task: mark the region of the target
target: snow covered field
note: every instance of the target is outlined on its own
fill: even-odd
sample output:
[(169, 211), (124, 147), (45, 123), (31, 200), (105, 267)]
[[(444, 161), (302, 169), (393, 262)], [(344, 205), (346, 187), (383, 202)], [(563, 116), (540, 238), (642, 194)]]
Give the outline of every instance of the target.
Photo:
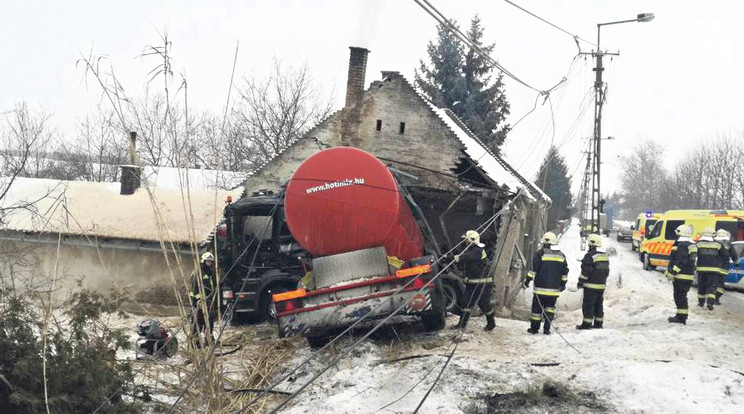
[[(695, 289), (689, 293), (691, 308), (687, 326), (667, 323), (667, 317), (674, 314), (671, 285), (660, 272), (643, 271), (636, 255), (628, 245), (605, 239), (606, 246), (617, 250), (617, 255), (611, 257), (611, 272), (605, 297), (605, 330), (578, 331), (573, 327), (582, 320), (580, 308), (582, 291), (565, 290), (558, 302), (554, 333), (550, 336), (527, 334), (528, 321), (497, 319), (497, 328), (491, 333), (482, 332), (483, 318), (472, 319), (454, 357), (419, 412), (426, 413), (469, 413), (502, 412), (487, 409), (486, 399), (496, 394), (509, 394), (528, 390), (549, 380), (565, 385), (577, 393), (589, 393), (604, 405), (606, 412), (652, 413), (743, 412), (744, 402), (744, 294), (728, 291), (722, 299), (723, 305), (713, 311), (697, 307)], [(289, 413), (411, 413), (436, 378), (457, 333), (449, 329), (430, 334), (391, 327), (389, 334), (366, 342), (322, 376), (294, 400), (285, 411)], [(569, 289), (574, 288), (578, 278), (580, 257), (578, 227), (573, 225), (559, 243), (570, 262)], [(278, 389), (295, 390), (331, 358), (324, 355)], [(596, 412), (602, 409), (573, 402), (575, 406), (544, 406), (515, 412)], [(287, 366), (293, 367), (312, 352), (305, 346)], [(524, 307), (529, 306), (532, 293), (524, 291)], [(340, 351), (352, 343), (347, 338), (336, 348)], [(454, 325), (458, 318), (450, 317), (447, 325)]]

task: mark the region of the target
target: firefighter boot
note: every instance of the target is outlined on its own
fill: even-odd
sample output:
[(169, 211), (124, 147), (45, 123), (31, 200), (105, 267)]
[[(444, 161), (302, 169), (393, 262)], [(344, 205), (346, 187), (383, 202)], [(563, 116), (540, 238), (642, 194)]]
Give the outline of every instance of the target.
[(679, 323), (685, 325), (686, 325), (686, 320), (678, 316), (680, 315), (674, 315), (676, 316), (669, 317), (668, 320), (669, 323)]
[(544, 324), (543, 329), (543, 333), (546, 335), (550, 335), (551, 321), (548, 319), (547, 319)]
[(526, 331), (531, 334), (535, 334), (539, 333), (540, 325), (541, 323), (542, 322), (533, 320), (532, 319), (530, 328)]
[(595, 318), (594, 324), (592, 328), (595, 329), (602, 329), (603, 327), (603, 321), (597, 321)]
[(453, 329), (465, 329), (470, 316), (470, 312), (464, 311), (460, 316), (460, 318), (458, 324), (453, 327)]
[(704, 298), (700, 299), (699, 297), (698, 302), (698, 306), (700, 307), (704, 307), (705, 305), (705, 300)]
[(484, 327), (484, 331), (492, 331), (495, 327), (495, 319), (493, 315), (492, 314), (490, 315), (486, 315), (487, 323), (488, 324)]
[(592, 327), (591, 323), (585, 321), (581, 324), (576, 326), (576, 329), (581, 330), (587, 330), (592, 328)]

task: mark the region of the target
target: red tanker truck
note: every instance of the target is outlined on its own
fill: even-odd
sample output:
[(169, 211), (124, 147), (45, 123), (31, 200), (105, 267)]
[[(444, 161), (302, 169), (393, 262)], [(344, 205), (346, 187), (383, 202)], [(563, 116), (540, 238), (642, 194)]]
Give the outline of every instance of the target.
[[(445, 323), (445, 308), (441, 280), (428, 283), (434, 276), (433, 256), (426, 255), (424, 238), (403, 191), (394, 176), (382, 162), (371, 154), (352, 147), (336, 147), (316, 153), (301, 164), (286, 187), (283, 207), (287, 227), (293, 238), (308, 255), (308, 271), (297, 289), (273, 294), (273, 303), (280, 336), (304, 334), (312, 345), (318, 345), (332, 332), (350, 325), (366, 314), (369, 321), (387, 316), (405, 303), (403, 315), (418, 316), (429, 331), (443, 328)], [(412, 278), (416, 278), (407, 288), (396, 292)]]

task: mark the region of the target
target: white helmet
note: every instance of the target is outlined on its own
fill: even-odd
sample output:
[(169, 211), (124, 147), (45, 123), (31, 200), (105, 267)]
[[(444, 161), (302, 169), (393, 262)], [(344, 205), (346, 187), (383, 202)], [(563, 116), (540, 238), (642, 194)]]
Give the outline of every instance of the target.
[(213, 254), (210, 252), (206, 252), (201, 255), (201, 263), (206, 263), (204, 262), (210, 261), (214, 262), (215, 259)]
[(726, 241), (730, 241), (730, 234), (727, 230), (723, 229), (719, 229), (716, 233), (715, 239), (720, 240)]
[(711, 227), (706, 227), (703, 232), (703, 235), (709, 237), (715, 237), (716, 235), (716, 233), (715, 228)]
[(601, 242), (601, 237), (597, 234), (590, 234), (587, 238), (587, 242), (589, 246), (591, 246), (600, 247), (602, 243)]
[(473, 230), (468, 230), (462, 237), (471, 243), (480, 244), (480, 237), (478, 232)]
[(542, 238), (542, 243), (545, 245), (556, 245), (557, 243), (557, 239), (556, 235), (552, 232), (546, 232)]
[(691, 237), (692, 235), (692, 230), (690, 226), (688, 225), (682, 224), (677, 227), (675, 231), (676, 235), (682, 237)]

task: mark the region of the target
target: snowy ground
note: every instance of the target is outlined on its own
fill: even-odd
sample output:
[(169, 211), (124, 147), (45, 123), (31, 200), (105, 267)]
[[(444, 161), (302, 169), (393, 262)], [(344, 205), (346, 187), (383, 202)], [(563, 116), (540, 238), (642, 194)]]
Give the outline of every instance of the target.
[[(605, 330), (578, 331), (573, 327), (581, 321), (581, 291), (565, 291), (559, 299), (555, 333), (549, 336), (527, 334), (527, 321), (497, 319), (497, 329), (489, 333), (480, 330), (486, 321), (479, 318), (471, 322), (452, 360), (420, 412), (425, 413), (488, 412), (485, 401), (488, 396), (524, 391), (547, 380), (559, 382), (578, 392), (592, 392), (608, 412), (691, 413), (709, 410), (725, 413), (741, 412), (744, 398), (744, 294), (728, 291), (723, 299), (723, 306), (711, 312), (695, 306), (696, 292), (690, 291), (691, 313), (687, 326), (669, 324), (666, 319), (674, 313), (671, 285), (660, 272), (643, 271), (635, 253), (631, 252), (628, 244), (618, 244), (612, 238), (605, 243), (618, 251), (611, 259), (611, 274), (605, 296)], [(389, 329), (388, 333), (366, 342), (297, 397), (284, 412), (290, 413), (412, 413), (439, 372), (456, 332), (449, 330), (427, 334), (402, 327)], [(571, 263), (569, 287), (575, 287), (579, 272), (579, 239), (577, 226), (572, 226), (559, 243)], [(331, 357), (323, 356), (279, 388), (288, 391), (296, 389)], [(594, 412), (598, 410), (577, 405), (571, 409), (552, 407), (549, 412)], [(311, 351), (306, 347), (300, 349), (288, 368), (305, 358)], [(525, 291), (524, 306), (529, 306), (531, 291)], [(340, 351), (351, 343), (349, 338), (336, 348)], [(456, 317), (450, 317), (447, 325), (456, 324)], [(523, 412), (547, 412), (544, 408)]]

